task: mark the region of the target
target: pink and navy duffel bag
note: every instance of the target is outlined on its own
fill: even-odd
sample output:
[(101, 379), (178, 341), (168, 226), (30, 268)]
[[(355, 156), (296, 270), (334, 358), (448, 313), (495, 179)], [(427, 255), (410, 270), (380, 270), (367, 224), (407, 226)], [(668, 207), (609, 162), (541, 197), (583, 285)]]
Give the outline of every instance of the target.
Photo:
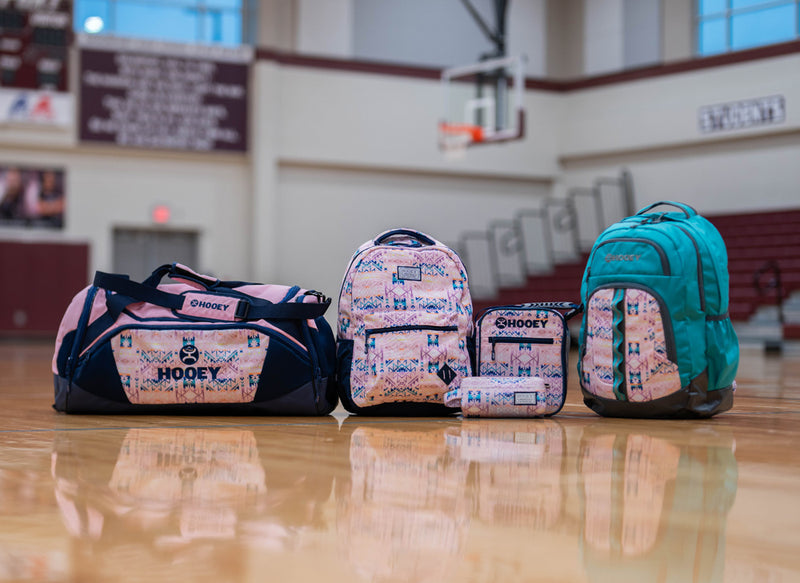
[[(332, 378), (335, 365), (335, 347), (332, 331), (323, 316), (331, 301), (318, 292), (293, 287), (221, 280), (197, 273), (179, 263), (159, 267), (142, 284), (130, 280), (128, 276), (97, 272), (93, 284), (77, 294), (66, 311), (58, 331), (53, 366), (55, 378), (55, 410), (71, 413), (118, 413), (327, 415), (337, 406), (337, 394)], [(159, 284), (165, 275), (176, 283)]]

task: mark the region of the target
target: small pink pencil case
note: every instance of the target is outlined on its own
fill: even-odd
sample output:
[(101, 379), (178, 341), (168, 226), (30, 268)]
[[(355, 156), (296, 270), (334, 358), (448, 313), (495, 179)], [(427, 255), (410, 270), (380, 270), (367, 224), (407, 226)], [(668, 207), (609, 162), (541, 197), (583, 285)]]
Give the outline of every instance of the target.
[(464, 377), (459, 388), (445, 394), (445, 404), (450, 407), (461, 408), (464, 417), (539, 417), (549, 414), (547, 402), (548, 385), (541, 377)]

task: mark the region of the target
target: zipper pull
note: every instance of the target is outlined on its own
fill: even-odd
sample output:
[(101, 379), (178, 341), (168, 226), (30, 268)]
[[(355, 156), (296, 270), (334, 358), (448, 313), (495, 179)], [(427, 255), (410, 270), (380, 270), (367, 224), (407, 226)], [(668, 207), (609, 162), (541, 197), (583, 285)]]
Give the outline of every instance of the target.
[(491, 344), (492, 346), (491, 359), (495, 361), (496, 355), (496, 343), (495, 339), (490, 339)]

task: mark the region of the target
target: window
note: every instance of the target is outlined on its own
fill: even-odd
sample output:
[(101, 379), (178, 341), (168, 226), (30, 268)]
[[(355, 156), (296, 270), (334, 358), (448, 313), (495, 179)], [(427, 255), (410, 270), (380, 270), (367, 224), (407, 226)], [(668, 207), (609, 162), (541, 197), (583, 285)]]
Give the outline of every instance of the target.
[(191, 43), (210, 43), (228, 45), (238, 45), (242, 43), (242, 0), (74, 0), (74, 28), (79, 32), (129, 37), (147, 38), (156, 40)]
[(697, 54), (708, 55), (792, 40), (800, 36), (800, 0), (697, 0)]

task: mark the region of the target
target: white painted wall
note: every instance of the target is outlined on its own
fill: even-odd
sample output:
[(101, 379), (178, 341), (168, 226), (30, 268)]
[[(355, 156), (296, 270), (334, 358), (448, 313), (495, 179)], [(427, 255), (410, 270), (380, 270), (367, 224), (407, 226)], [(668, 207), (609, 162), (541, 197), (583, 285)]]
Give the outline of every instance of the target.
[[(564, 99), (564, 111), (568, 113), (562, 126), (563, 140), (560, 155), (564, 158), (585, 157), (593, 154), (638, 149), (694, 144), (706, 141), (727, 140), (749, 135), (800, 129), (800, 110), (796, 105), (800, 100), (800, 54), (677, 74), (577, 91), (567, 94)], [(787, 98), (786, 121), (782, 126), (767, 126), (721, 133), (701, 134), (698, 128), (698, 108), (702, 106), (773, 95), (782, 94)]]
[(625, 68), (630, 68), (658, 64), (662, 58), (662, 0), (623, 0), (623, 64)]
[[(281, 161), (314, 165), (336, 165), (383, 168), (407, 171), (431, 171), (455, 174), (479, 174), (549, 179), (557, 170), (558, 122), (554, 112), (559, 110), (558, 94), (532, 91), (527, 93), (528, 133), (533, 139), (488, 147), (471, 148), (462, 160), (446, 160), (438, 150), (437, 129), (442, 110), (442, 92), (438, 81), (297, 67), (282, 67), (279, 81), (280, 157)], [(262, 77), (258, 71), (265, 65), (256, 65), (256, 84)]]
[[(491, 51), (492, 45), (479, 28), (460, 1), (402, 0), (354, 0), (354, 55), (363, 59), (437, 67), (445, 67), (477, 62), (481, 54)], [(495, 26), (491, 0), (475, 0), (473, 4), (490, 25)]]
[(507, 53), (512, 56), (521, 55), (527, 55), (526, 75), (532, 77), (544, 77), (547, 69), (547, 29), (546, 0), (513, 0), (509, 3), (507, 28), (508, 40)]
[(584, 0), (584, 74), (589, 75), (594, 75), (622, 69), (623, 65), (624, 19), (624, 0)]
[(297, 0), (297, 18), (296, 51), (303, 54), (321, 55), (330, 57), (349, 58), (353, 56), (353, 0)]
[[(201, 230), (200, 268), (227, 277), (307, 285), (335, 295), (346, 261), (359, 243), (391, 225), (415, 225), (446, 241), (455, 241), (463, 231), (485, 228), (491, 220), (510, 218), (516, 210), (573, 185), (586, 186), (598, 175), (616, 175), (622, 166), (632, 169), (639, 206), (663, 198), (680, 198), (706, 212), (798, 206), (800, 177), (800, 81), (800, 55), (789, 56), (566, 93), (527, 91), (528, 137), (519, 143), (471, 148), (463, 160), (447, 161), (436, 148), (436, 129), (441, 95), (438, 81), (308, 68), (261, 61), (253, 66), (251, 113), (252, 141), (249, 155), (186, 154), (79, 145), (69, 134), (26, 128), (0, 128), (0, 163), (63, 166), (67, 171), (68, 205), (67, 227), (63, 233), (49, 234), (6, 230), (0, 236), (84, 239), (92, 244), (91, 269), (110, 269), (113, 226), (149, 227), (154, 204), (167, 204), (173, 209), (173, 227)], [(696, 127), (699, 106), (781, 93), (786, 99), (787, 121), (781, 125), (703, 136)]]
[[(656, 200), (677, 198), (698, 206), (701, 211), (714, 212), (753, 209), (795, 207), (800, 203), (800, 117), (800, 76), (790, 73), (800, 70), (800, 54), (625, 83), (568, 93), (564, 98), (565, 119), (561, 127), (563, 138), (560, 154), (565, 183), (570, 186), (585, 185), (596, 175), (615, 173), (623, 166), (630, 168), (634, 177), (638, 202), (643, 205)], [(698, 110), (702, 106), (767, 96), (782, 95), (786, 98), (786, 120), (783, 124), (704, 134), (698, 128)]]
[[(447, 67), (477, 62), (482, 55), (493, 51), (493, 46), (476, 24), (460, 1), (402, 0), (353, 0), (352, 25), (354, 56), (363, 59), (436, 67)], [(546, 68), (546, 27), (545, 0), (514, 0), (508, 5), (507, 24), (507, 55), (525, 54), (528, 58), (528, 75), (540, 77), (544, 75)], [(473, 4), (490, 27), (494, 28), (495, 23), (492, 0), (472, 0)], [(312, 5), (327, 0), (301, 0)]]
[(709, 214), (771, 209), (798, 208), (800, 204), (800, 134), (796, 133), (731, 142), (724, 144), (689, 146), (684, 148), (601, 157), (564, 163), (564, 182), (570, 186), (586, 186), (598, 176), (616, 176), (621, 168), (628, 168), (632, 173), (636, 198), (636, 206), (640, 208), (658, 200), (676, 200), (688, 203), (704, 214)]
[(278, 271), (282, 280), (317, 289), (337, 299), (342, 276), (352, 254), (361, 243), (390, 228), (407, 227), (419, 229), (444, 242), (455, 243), (464, 232), (472, 230), (485, 230), (491, 218), (510, 218), (519, 209), (538, 205), (549, 192), (549, 183), (532, 180), (510, 180), (500, 181), (490, 178), (465, 177), (342, 168), (316, 168), (286, 164), (280, 166), (278, 207), (281, 218), (278, 234), (282, 250)]
[(41, 148), (22, 149), (3, 144), (0, 148), (1, 162), (34, 167), (60, 167), (66, 170), (66, 193), (65, 228), (61, 231), (13, 230), (3, 229), (4, 238), (86, 241), (91, 245), (89, 277), (97, 269), (108, 271), (112, 269), (112, 235), (114, 227), (153, 228), (152, 208), (160, 204), (167, 204), (173, 213), (167, 228), (198, 230), (201, 234), (198, 269), (213, 272), (223, 278), (240, 277), (250, 269), (249, 225), (242, 225), (242, 218), (248, 215), (250, 183), (246, 160), (241, 156), (195, 156), (165, 153), (150, 153), (112, 148), (78, 147), (67, 150)]

